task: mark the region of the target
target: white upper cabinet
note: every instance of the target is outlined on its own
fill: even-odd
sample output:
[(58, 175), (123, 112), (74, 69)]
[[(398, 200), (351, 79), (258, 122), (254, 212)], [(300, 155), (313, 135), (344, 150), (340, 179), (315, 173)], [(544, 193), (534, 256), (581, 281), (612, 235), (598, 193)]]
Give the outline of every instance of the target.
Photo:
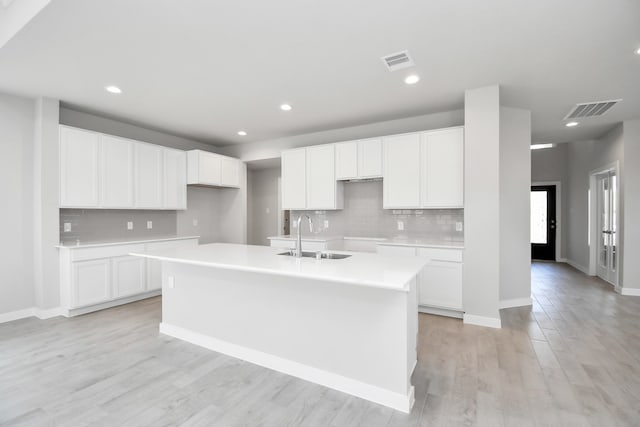
[(180, 150), (164, 149), (164, 209), (183, 210), (187, 208), (187, 164), (186, 153)]
[(99, 166), (100, 148), (100, 134), (93, 132), (60, 126), (60, 157), (59, 161), (60, 171), (60, 207), (81, 207), (94, 208), (99, 206), (100, 200), (100, 170)]
[(335, 144), (335, 152), (336, 160), (335, 164), (336, 180), (342, 180), (354, 179), (358, 178), (358, 141), (354, 141)]
[(461, 127), (421, 133), (421, 161), (422, 165), (421, 180), (421, 206), (428, 208), (463, 208), (464, 166), (464, 131)]
[(383, 164), (382, 155), (383, 151), (382, 146), (382, 139), (378, 138), (358, 141), (358, 178), (375, 178), (382, 177), (383, 173)]
[(219, 156), (221, 157), (221, 163), (220, 182), (221, 186), (230, 187), (240, 187), (240, 160), (232, 158), (223, 156)]
[(152, 209), (163, 209), (163, 166), (164, 160), (162, 147), (150, 144), (134, 142), (135, 160), (135, 203), (137, 208)]
[(382, 177), (382, 140), (378, 138), (338, 143), (335, 144), (335, 153), (336, 162), (335, 167), (337, 180), (361, 179)]
[(225, 156), (200, 150), (192, 150), (187, 153), (188, 159), (188, 177), (187, 184), (239, 188), (242, 168), (241, 160)]
[(306, 209), (306, 148), (300, 148), (291, 150), (283, 151), (281, 159), (282, 177), (281, 183), (282, 187), (282, 209)]
[(134, 208), (134, 179), (133, 175), (134, 161), (133, 142), (129, 140), (119, 138), (106, 135), (102, 135), (101, 138), (101, 201), (100, 205), (105, 208)]
[(384, 169), (383, 174), (383, 205), (384, 209), (397, 208), (420, 208), (420, 133), (406, 134), (383, 138)]
[(317, 146), (306, 148), (306, 184), (307, 202), (306, 209), (338, 209), (342, 207), (338, 205), (337, 194), (338, 188), (336, 184), (335, 171), (335, 146), (331, 144)]

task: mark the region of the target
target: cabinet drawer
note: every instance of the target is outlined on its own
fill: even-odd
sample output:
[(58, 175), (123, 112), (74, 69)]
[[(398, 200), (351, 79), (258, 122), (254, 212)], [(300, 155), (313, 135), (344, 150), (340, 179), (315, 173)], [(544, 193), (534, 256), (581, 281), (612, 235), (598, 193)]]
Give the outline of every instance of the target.
[(71, 260), (76, 261), (93, 259), (108, 258), (127, 255), (131, 252), (139, 252), (144, 251), (144, 244), (133, 244), (129, 245), (116, 245), (112, 246), (75, 249), (71, 250)]
[(404, 256), (402, 257), (415, 256), (416, 254), (416, 248), (408, 246), (400, 246), (382, 245), (378, 245), (377, 250), (377, 254), (396, 256)]
[(428, 248), (417, 248), (417, 255), (429, 259), (430, 261), (437, 262), (439, 261), (444, 262), (448, 262), (463, 263), (463, 251), (460, 249), (450, 249)]

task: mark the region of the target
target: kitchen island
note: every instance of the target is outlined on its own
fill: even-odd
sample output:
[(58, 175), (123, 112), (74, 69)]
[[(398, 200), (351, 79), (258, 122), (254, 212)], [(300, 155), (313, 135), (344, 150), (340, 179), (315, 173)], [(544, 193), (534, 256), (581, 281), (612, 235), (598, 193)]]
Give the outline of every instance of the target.
[(210, 244), (198, 246), (130, 254), (162, 261), (162, 320), (160, 332), (204, 347), (406, 412), (410, 411), (414, 401), (414, 390), (410, 378), (416, 363), (417, 325), (416, 277), (424, 265), (422, 259), (397, 257), (363, 253), (343, 253), (351, 256), (343, 259), (296, 258), (282, 253), (282, 248), (228, 244)]

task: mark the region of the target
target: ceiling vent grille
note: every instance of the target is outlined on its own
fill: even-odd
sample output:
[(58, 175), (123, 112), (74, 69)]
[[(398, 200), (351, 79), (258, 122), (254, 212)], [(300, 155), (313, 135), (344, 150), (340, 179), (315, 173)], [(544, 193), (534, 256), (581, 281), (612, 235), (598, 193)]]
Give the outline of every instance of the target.
[(619, 102), (623, 99), (615, 99), (617, 100), (600, 101), (596, 102), (584, 103), (576, 104), (567, 115), (564, 120), (592, 117), (602, 116), (603, 115)]
[(399, 52), (385, 56), (381, 58), (385, 64), (389, 71), (394, 71), (410, 67), (415, 65), (413, 60), (410, 56), (408, 51), (404, 50), (406, 51)]

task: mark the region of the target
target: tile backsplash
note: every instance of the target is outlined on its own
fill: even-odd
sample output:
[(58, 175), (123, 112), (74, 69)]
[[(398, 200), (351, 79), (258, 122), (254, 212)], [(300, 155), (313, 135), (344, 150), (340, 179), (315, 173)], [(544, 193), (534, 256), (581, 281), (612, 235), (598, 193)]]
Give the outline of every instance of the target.
[[(291, 215), (292, 224), (301, 212), (307, 214), (313, 219), (314, 230), (313, 234), (328, 236), (332, 235), (356, 237), (407, 238), (423, 238), (441, 240), (463, 240), (464, 231), (456, 231), (456, 223), (463, 223), (464, 211), (460, 209), (386, 210), (382, 208), (382, 181), (365, 181), (363, 182), (348, 182), (344, 184), (344, 209), (335, 211), (294, 211)], [(303, 235), (309, 235), (307, 224), (303, 221)], [(399, 230), (399, 222), (404, 230)], [(292, 226), (291, 233), (297, 231)], [(328, 227), (324, 224), (328, 220)]]
[[(177, 235), (176, 211), (95, 209), (60, 209), (60, 243), (65, 244), (74, 244), (78, 241), (82, 243), (106, 241), (148, 239), (168, 237), (173, 237)], [(65, 232), (65, 223), (71, 224), (71, 231)], [(133, 229), (128, 231), (127, 226), (128, 221), (133, 222)], [(147, 221), (152, 221), (152, 229), (147, 229)]]

